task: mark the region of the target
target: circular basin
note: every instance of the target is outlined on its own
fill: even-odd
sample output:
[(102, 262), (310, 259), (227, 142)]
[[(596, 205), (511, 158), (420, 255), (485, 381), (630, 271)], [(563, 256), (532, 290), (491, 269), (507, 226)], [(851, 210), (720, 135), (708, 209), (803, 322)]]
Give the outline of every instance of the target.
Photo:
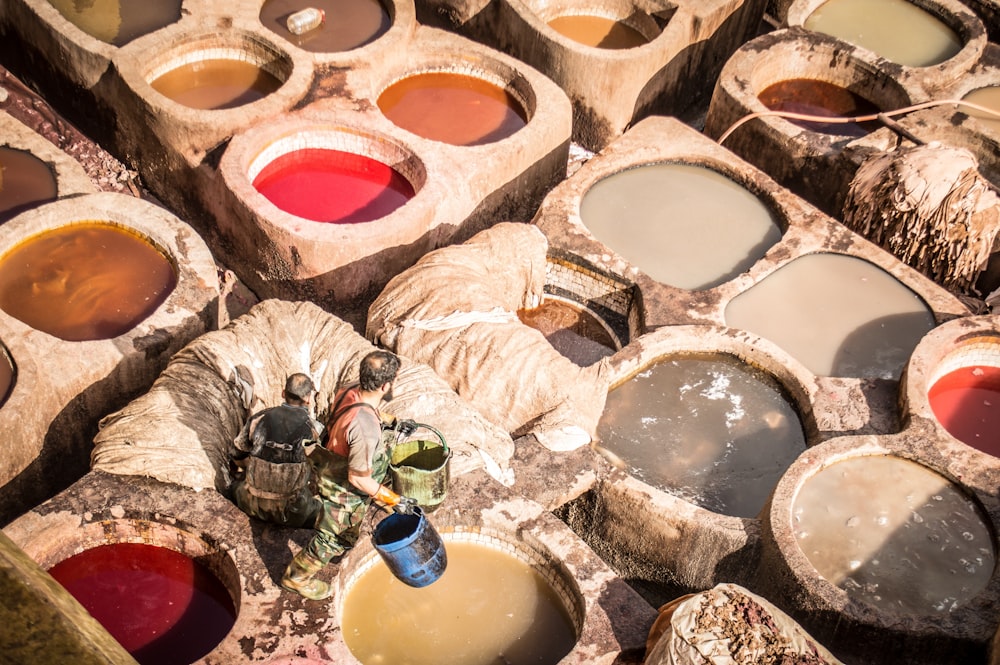
[(799, 415), (780, 384), (771, 376), (727, 354), (695, 354), (662, 358), (614, 388), (609, 394), (598, 427), (599, 449), (625, 470), (649, 485), (717, 513), (740, 517), (756, 517), (785, 470), (805, 448), (805, 437)]
[(101, 41), (120, 47), (141, 36), (175, 23), (180, 19), (182, 0), (158, 0), (154, 2), (146, 2), (131, 0), (48, 0), (52, 5), (69, 21), (89, 35)]
[(481, 78), (453, 72), (442, 71), (422, 73), (405, 77), (388, 86), (379, 96), (378, 105), (383, 114), (396, 125), (421, 137), (454, 145), (471, 146), (495, 142), (511, 136), (526, 125), (527, 115), (521, 103), (509, 90)]
[(596, 238), (655, 279), (668, 285), (695, 290), (711, 288), (741, 274), (765, 254), (781, 237), (781, 231), (769, 207), (751, 192), (725, 175), (704, 166), (676, 163), (654, 163), (627, 169), (601, 179), (586, 192), (580, 205), (580, 219)]
[(227, 587), (204, 565), (175, 550), (148, 544), (123, 542), (92, 547), (59, 562), (47, 571), (142, 665), (171, 665), (196, 662), (215, 648), (229, 632), (235, 622), (236, 608)]
[(114, 338), (132, 329), (156, 310), (167, 298), (177, 284), (177, 274), (171, 261), (147, 240), (120, 226), (99, 221), (86, 221), (66, 225), (28, 238), (16, 246), (0, 259), (0, 309), (35, 329), (68, 341), (78, 341)]
[(29, 152), (4, 146), (0, 150), (0, 222), (6, 221), (19, 213), (43, 203), (55, 200), (58, 195), (55, 175), (47, 164)]
[[(349, 51), (373, 42), (388, 31), (392, 23), (389, 13), (379, 0), (266, 0), (261, 8), (259, 17), (262, 24), (270, 30), (303, 50), (319, 53), (332, 53)], [(296, 35), (287, 29), (287, 19), (291, 14), (310, 7), (322, 10), (326, 18), (319, 27)]]
[(991, 532), (982, 510), (962, 489), (927, 467), (899, 457), (866, 455), (835, 462), (819, 470), (802, 484), (792, 504), (793, 526), (798, 547), (820, 575), (858, 601), (908, 616), (949, 613), (983, 590), (994, 572), (995, 554)]

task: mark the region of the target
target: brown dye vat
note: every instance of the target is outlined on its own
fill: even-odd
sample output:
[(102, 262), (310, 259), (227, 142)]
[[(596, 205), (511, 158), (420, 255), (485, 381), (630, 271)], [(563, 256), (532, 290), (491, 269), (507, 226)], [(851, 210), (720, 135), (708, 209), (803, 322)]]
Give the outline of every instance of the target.
[(378, 98), (378, 105), (384, 115), (396, 125), (422, 137), (455, 145), (471, 146), (489, 143), (507, 138), (525, 126), (526, 115), (515, 98), (505, 89), (476, 77), (444, 72), (431, 72), (405, 78), (388, 87)]
[(756, 517), (784, 472), (805, 448), (805, 436), (799, 416), (780, 385), (771, 376), (731, 356), (720, 354), (702, 354), (662, 358), (611, 391), (598, 426), (599, 450), (640, 481), (716, 513), (747, 518)]
[(182, 65), (163, 74), (151, 82), (151, 86), (160, 93), (178, 103), (195, 109), (210, 110), (229, 109), (258, 101), (282, 86), (282, 81), (254, 64), (240, 60), (221, 58), (200, 60)]
[(586, 310), (560, 299), (545, 299), (538, 307), (518, 310), (517, 314), (522, 323), (540, 331), (557, 351), (580, 366), (588, 366), (614, 353), (618, 348), (612, 337), (596, 318)]
[(583, 45), (610, 50), (619, 50), (637, 47), (649, 43), (644, 35), (627, 25), (618, 21), (604, 17), (584, 15), (567, 15), (554, 18), (548, 22), (549, 26), (561, 34)]
[[(759, 93), (758, 98), (769, 110), (827, 117), (852, 117), (878, 114), (881, 110), (875, 104), (845, 88), (824, 81), (804, 78), (785, 80), (772, 84)], [(790, 122), (807, 130), (828, 134), (860, 137), (880, 128), (881, 124), (875, 121), (860, 123), (825, 123), (786, 118)]]
[(19, 213), (43, 203), (55, 200), (57, 196), (57, 186), (55, 176), (47, 164), (28, 152), (7, 147), (0, 147), (0, 222), (7, 221)]
[(6, 350), (0, 345), (0, 406), (3, 405), (10, 393), (14, 383), (14, 365), (12, 360)]
[[(298, 47), (311, 52), (323, 53), (342, 52), (358, 48), (372, 42), (389, 30), (391, 26), (391, 19), (384, 6), (376, 0), (267, 0), (261, 9), (260, 20), (264, 26)], [(288, 16), (309, 6), (325, 11), (326, 20), (319, 27), (299, 35), (294, 34), (288, 30), (286, 23)]]
[(170, 261), (153, 246), (133, 233), (115, 226), (98, 222), (82, 222), (39, 234), (18, 245), (0, 260), (0, 308), (31, 327), (67, 341), (110, 339), (131, 330), (160, 306), (176, 286), (177, 276)]
[(52, 5), (69, 21), (89, 35), (97, 39), (120, 47), (139, 37), (167, 26), (179, 20), (181, 15), (181, 0), (48, 0)]
[(386, 565), (380, 561), (360, 576), (346, 595), (342, 613), (342, 629), (345, 642), (363, 665), (406, 662), (412, 665), (491, 665), (496, 663), (554, 665), (571, 651), (576, 640), (573, 623), (557, 594), (539, 572), (518, 558), (494, 548), (467, 542), (446, 541), (448, 566), (437, 582), (422, 588), (409, 587), (392, 575)]

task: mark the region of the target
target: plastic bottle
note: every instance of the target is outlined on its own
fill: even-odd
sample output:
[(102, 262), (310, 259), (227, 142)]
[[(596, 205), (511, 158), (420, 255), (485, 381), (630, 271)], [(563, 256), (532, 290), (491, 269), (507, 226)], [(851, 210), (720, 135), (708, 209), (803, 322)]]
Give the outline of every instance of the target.
[(319, 27), (325, 20), (325, 12), (317, 8), (309, 7), (293, 13), (287, 18), (286, 25), (289, 31), (296, 35), (300, 35)]

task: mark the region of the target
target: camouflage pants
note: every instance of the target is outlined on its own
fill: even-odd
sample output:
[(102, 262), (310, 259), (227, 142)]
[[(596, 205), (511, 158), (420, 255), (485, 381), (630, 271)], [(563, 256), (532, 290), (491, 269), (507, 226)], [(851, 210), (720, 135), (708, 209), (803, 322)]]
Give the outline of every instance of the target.
[[(356, 544), (365, 515), (372, 499), (348, 484), (347, 477), (346, 459), (325, 451), (319, 451), (313, 459), (314, 469), (318, 476), (318, 485), (322, 508), (316, 527), (316, 533), (304, 549), (314, 558), (325, 563), (341, 555)], [(381, 445), (375, 455), (372, 464), (372, 477), (381, 484), (388, 474), (389, 457), (386, 445)], [(384, 444), (389, 441), (384, 436)]]

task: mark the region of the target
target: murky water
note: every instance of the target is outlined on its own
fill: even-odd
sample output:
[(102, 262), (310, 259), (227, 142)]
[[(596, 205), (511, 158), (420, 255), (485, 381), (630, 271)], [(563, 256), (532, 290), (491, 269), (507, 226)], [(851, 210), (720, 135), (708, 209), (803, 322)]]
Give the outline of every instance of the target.
[(561, 34), (581, 44), (598, 48), (615, 50), (626, 49), (644, 45), (649, 42), (644, 35), (631, 27), (618, 21), (604, 17), (587, 15), (565, 15), (553, 19), (548, 22), (549, 26)]
[(797, 414), (774, 378), (727, 355), (707, 354), (662, 359), (610, 392), (598, 428), (599, 446), (623, 462), (625, 470), (646, 483), (718, 513), (742, 517), (756, 517), (785, 470), (805, 448), (805, 437)]
[(883, 608), (911, 614), (931, 614), (952, 611), (984, 589), (993, 573), (995, 558), (991, 533), (981, 511), (959, 487), (922, 465), (897, 457), (863, 456), (831, 464), (804, 482), (793, 503), (793, 524), (798, 545), (820, 575), (858, 600)]
[(0, 222), (6, 221), (20, 213), (47, 202), (54, 201), (57, 197), (57, 183), (54, 173), (46, 163), (29, 152), (6, 147), (0, 147)]
[[(787, 79), (770, 85), (758, 94), (758, 98), (769, 110), (795, 113), (812, 116), (849, 118), (876, 114), (881, 111), (875, 104), (845, 88), (823, 81), (812, 79)], [(842, 136), (861, 137), (881, 127), (878, 121), (834, 123), (787, 118), (788, 122), (815, 132)]]
[(658, 281), (684, 289), (706, 289), (722, 283), (745, 271), (764, 255), (781, 237), (781, 231), (769, 208), (751, 192), (729, 178), (709, 168), (679, 163), (663, 163), (638, 166), (611, 175), (594, 184), (583, 197), (580, 207), (581, 220), (597, 239)]
[[(389, 30), (391, 26), (391, 19), (384, 6), (377, 0), (266, 0), (261, 8), (260, 21), (266, 27), (298, 47), (311, 52), (342, 52), (352, 50), (372, 42)], [(286, 21), (289, 15), (309, 7), (324, 10), (327, 20), (318, 28), (296, 36), (287, 29)]]
[(108, 339), (128, 332), (155, 311), (176, 287), (177, 277), (171, 262), (152, 245), (136, 235), (118, 227), (97, 222), (70, 224), (29, 238), (5, 255), (0, 262), (0, 309), (36, 329), (68, 341)]
[(350, 589), (344, 601), (341, 624), (345, 641), (352, 652), (364, 665), (386, 665), (404, 663), (411, 665), (554, 665), (572, 650), (576, 640), (574, 628), (562, 603), (552, 588), (538, 572), (519, 559), (493, 548), (466, 542), (445, 541), (448, 563), (446, 570), (437, 581), (423, 588), (409, 587), (395, 578), (381, 561), (361, 576)]
[(727, 326), (748, 330), (774, 342), (797, 359), (816, 375), (845, 377), (897, 379), (917, 344), (935, 325), (933, 313), (915, 293), (881, 268), (856, 257), (827, 253), (805, 255), (790, 262), (732, 300), (725, 309)]
[(206, 110), (219, 110), (237, 107), (262, 99), (279, 88), (283, 82), (254, 64), (239, 60), (220, 58), (201, 60), (181, 65), (163, 74), (151, 82), (151, 86), (160, 93), (178, 103), (192, 108)]
[(122, 46), (143, 35), (150, 33), (174, 23), (180, 19), (182, 0), (48, 0), (68, 20), (90, 36), (116, 46)]

